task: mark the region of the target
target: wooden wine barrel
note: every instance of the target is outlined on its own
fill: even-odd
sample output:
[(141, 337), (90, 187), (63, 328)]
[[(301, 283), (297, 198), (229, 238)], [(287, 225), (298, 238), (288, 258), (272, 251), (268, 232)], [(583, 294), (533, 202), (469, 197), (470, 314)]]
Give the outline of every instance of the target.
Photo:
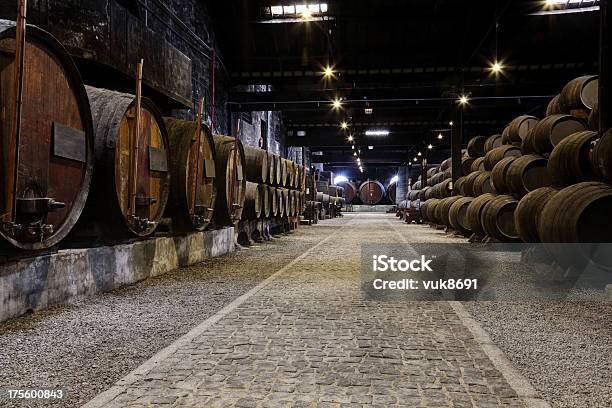
[[(281, 198), (283, 203), (284, 213), (285, 216), (292, 216), (292, 211), (289, 190), (290, 189), (284, 188), (282, 189), (281, 190)], [(329, 203), (330, 197), (329, 195), (325, 194), (324, 195), (324, 203)]]
[(290, 186), (289, 185), (289, 175), (287, 163), (288, 162), (285, 158), (279, 157), (280, 167), (280, 172), (281, 176), (280, 179), (279, 186), (286, 187)]
[(513, 195), (520, 197), (538, 188), (551, 185), (551, 178), (547, 168), (547, 159), (543, 157), (534, 155), (525, 155), (515, 159), (509, 166), (506, 175), (506, 184)]
[(441, 163), (439, 171), (443, 171), (451, 168), (452, 166), (452, 158), (447, 158)]
[(560, 188), (581, 182), (595, 179), (591, 164), (591, 145), (598, 137), (598, 133), (590, 131), (583, 131), (571, 135), (564, 139), (555, 147), (550, 156), (547, 164), (550, 177), (553, 186)]
[(262, 200), (263, 198), (261, 194), (260, 185), (259, 184), (247, 181), (246, 184), (244, 206), (242, 213), (242, 220), (256, 220), (260, 218), (262, 213)]
[(215, 222), (218, 226), (230, 226), (235, 224), (241, 219), (245, 198), (246, 180), (244, 177), (244, 154), (242, 142), (231, 137), (219, 135), (213, 135), (213, 139), (215, 147), (216, 157), (215, 163), (216, 175), (217, 198), (215, 206), (214, 218)]
[(164, 213), (170, 190), (169, 153), (169, 143), (168, 134), (162, 116), (151, 100), (142, 97), (140, 119), (141, 127), (137, 149), (134, 142), (136, 107), (135, 96), (102, 89), (86, 87), (92, 110), (96, 138), (95, 147), (96, 165), (92, 182), (92, 192), (79, 234), (87, 235), (87, 229), (93, 225), (99, 229), (104, 239), (112, 240), (135, 236), (145, 237), (153, 233)]
[(420, 180), (416, 182), (411, 186), (412, 190), (420, 190), (422, 187), (422, 183)]
[(539, 121), (536, 117), (528, 115), (522, 115), (512, 120), (508, 126), (507, 139), (503, 141), (507, 144), (512, 144), (520, 146), (523, 140), (527, 135), (531, 129), (535, 127)]
[(450, 227), (454, 229), (467, 237), (471, 232), (469, 228), (467, 217), (467, 210), (470, 203), (475, 199), (471, 197), (459, 197), (451, 206), (449, 210), (449, 219)]
[(471, 167), (472, 172), (477, 171), (485, 171), (484, 162), (484, 157), (480, 157), (476, 159), (475, 160), (472, 164), (472, 169)]
[(477, 176), (474, 179), (472, 186), (474, 196), (479, 196), (486, 193), (494, 193), (495, 190), (491, 178), (491, 172), (485, 171), (481, 172), (478, 172)]
[(407, 193), (407, 199), (411, 201), (417, 200), (419, 198), (420, 190), (412, 190)]
[(435, 198), (443, 198), (450, 197), (452, 194), (452, 180), (453, 179), (449, 178), (437, 184), (432, 188), (433, 194)]
[(467, 176), (472, 171), (471, 169), (473, 164), (475, 160), (475, 158), (469, 157), (462, 157), (461, 164), (461, 173), (463, 176)]
[(593, 150), (592, 163), (594, 172), (600, 177), (608, 182), (612, 182), (612, 130), (608, 130), (596, 143)]
[(350, 182), (342, 182), (338, 185), (344, 188), (345, 196), (347, 204), (348, 203), (352, 203), (355, 198), (357, 195), (358, 191), (357, 187), (354, 183)]
[(303, 177), (304, 167), (301, 165), (296, 164), (296, 178), (297, 176), (296, 183), (296, 188), (298, 189), (302, 189), (303, 187)]
[(589, 75), (591, 76), (582, 76), (574, 79), (567, 83), (562, 90), (559, 96), (559, 105), (562, 112), (574, 115), (580, 117), (585, 117), (593, 108), (598, 99), (599, 87), (599, 83), (598, 76)]
[(268, 192), (268, 196), (267, 194), (268, 201), (269, 215), (265, 217), (274, 217), (278, 216), (278, 206), (277, 193), (276, 188), (271, 186), (267, 186)]
[[(284, 189), (279, 187), (276, 190), (277, 216), (282, 218), (286, 216), (286, 212), (287, 210), (282, 191)], [(322, 202), (322, 199), (323, 193), (319, 193), (317, 193), (317, 201)], [(321, 201), (318, 200), (318, 198), (319, 194), (321, 195)]]
[(557, 95), (553, 98), (552, 98), (547, 107), (546, 112), (546, 116), (550, 116), (563, 113), (559, 101), (560, 95)]
[(451, 227), (449, 216), (451, 206), (461, 198), (460, 196), (451, 196), (453, 197), (448, 197), (441, 200), (436, 207), (436, 218), (439, 224)]
[(285, 187), (289, 188), (293, 187), (295, 180), (295, 175), (292, 161), (286, 159), (282, 159), (284, 164), (283, 163), (283, 167), (285, 170)]
[(610, 208), (612, 208), (612, 186), (598, 182), (584, 182), (562, 189), (547, 202), (543, 209), (538, 222), (538, 233), (543, 243), (612, 243), (612, 217), (610, 217)]
[(521, 199), (515, 211), (515, 223), (518, 234), (522, 241), (529, 243), (536, 243), (540, 241), (537, 228), (542, 210), (546, 204), (559, 190), (549, 187), (542, 187), (530, 192)]
[(274, 178), (270, 178), (270, 183), (275, 186), (281, 186), (283, 181), (282, 162), (281, 157), (275, 154), (269, 154), (271, 157), (270, 163), (273, 167), (273, 170), (270, 170), (270, 174), (274, 174)]
[[(299, 202), (298, 191), (296, 190), (291, 190), (290, 193), (290, 198), (292, 210), (292, 215), (296, 217), (299, 213)], [(336, 198), (340, 199), (337, 201), (340, 201), (341, 196)]]
[(534, 128), (530, 131), (522, 141), (521, 144), (520, 149), (521, 147), (522, 154), (537, 154), (537, 153), (534, 146)]
[(466, 176), (462, 187), (464, 195), (467, 196), (475, 197), (474, 184), (474, 183), (476, 179), (482, 172), (483, 171), (475, 171)]
[(262, 183), (264, 184), (269, 182), (269, 171), (268, 154), (265, 150), (242, 144), (245, 155), (245, 161), (244, 168), (246, 180), (255, 183)]
[(574, 133), (586, 130), (586, 126), (583, 121), (571, 115), (560, 114), (546, 117), (539, 122), (535, 127), (530, 137), (532, 145), (534, 151), (540, 154), (550, 153), (557, 144), (566, 137)]
[(360, 197), (363, 203), (367, 205), (375, 205), (380, 203), (384, 198), (385, 190), (383, 185), (379, 182), (375, 180), (368, 180), (360, 185), (359, 190)]
[(172, 182), (170, 186), (170, 194), (165, 212), (165, 216), (172, 219), (172, 228), (174, 233), (185, 233), (193, 231), (203, 231), (209, 224), (213, 216), (216, 197), (215, 174), (215, 151), (211, 131), (204, 125), (200, 126), (198, 135), (198, 126), (196, 122), (190, 122), (172, 118), (164, 118), (164, 122), (168, 131), (169, 143), (169, 169)]
[(259, 184), (258, 187), (260, 196), (261, 208), (261, 218), (269, 218), (271, 213), (269, 194), (268, 186), (264, 184)]
[(482, 236), (486, 235), (481, 222), (481, 217), (482, 211), (485, 205), (497, 196), (487, 193), (473, 199), (468, 206), (466, 213), (466, 217), (467, 221), (468, 229), (478, 236)]
[(594, 107), (589, 115), (588, 122), (588, 128), (593, 131), (598, 132), (599, 130), (599, 118), (600, 114), (599, 112), (598, 103), (595, 103)]
[(428, 168), (427, 175), (429, 179), (431, 177), (438, 172), (438, 167), (433, 167), (429, 169)]
[(437, 206), (440, 200), (433, 198), (428, 200), (427, 200), (421, 204), (420, 208), (421, 216), (425, 221), (432, 223), (436, 223), (435, 214)]
[(386, 194), (390, 202), (394, 204), (396, 203), (396, 193), (397, 183), (393, 183), (389, 185), (388, 185), (386, 189)]
[(463, 177), (458, 178), (456, 182), (454, 183), (453, 188), (453, 194), (456, 195), (465, 195), (464, 192), (463, 186), (465, 182), (466, 178), (466, 176), (461, 176)]
[(496, 134), (487, 138), (484, 145), (485, 154), (495, 148), (502, 146), (502, 135), (498, 134)]
[[(300, 215), (304, 213), (305, 205), (305, 193), (301, 191), (299, 193), (299, 206), (298, 210)], [(343, 203), (345, 206), (346, 202), (346, 199), (343, 198)]]
[(495, 165), (505, 157), (517, 157), (521, 155), (521, 149), (515, 146), (511, 145), (503, 145), (499, 147), (489, 151), (484, 157), (483, 164), (486, 171), (492, 171)]
[(516, 228), (514, 216), (518, 202), (514, 197), (506, 195), (501, 195), (492, 199), (483, 207), (481, 215), (481, 222), (483, 230), (488, 236), (503, 242), (515, 242), (519, 240), (519, 236)]
[(15, 99), (14, 87), (16, 30), (13, 22), (0, 19), (0, 251), (14, 254), (15, 248), (31, 251), (48, 249), (61, 242), (74, 227), (84, 208), (90, 189), (94, 157), (94, 133), (90, 105), (81, 77), (73, 61), (61, 44), (47, 32), (29, 24), (26, 29), (21, 117), (21, 126), (18, 143), (13, 138)]
[(484, 145), (486, 140), (486, 138), (482, 136), (477, 136), (470, 139), (467, 146), (467, 151), (469, 156), (475, 158), (482, 157), (485, 153), (485, 149)]
[(496, 164), (491, 172), (491, 180), (496, 194), (508, 194), (511, 192), (506, 182), (507, 173), (508, 169), (512, 163), (516, 160), (516, 157), (512, 156), (503, 159)]

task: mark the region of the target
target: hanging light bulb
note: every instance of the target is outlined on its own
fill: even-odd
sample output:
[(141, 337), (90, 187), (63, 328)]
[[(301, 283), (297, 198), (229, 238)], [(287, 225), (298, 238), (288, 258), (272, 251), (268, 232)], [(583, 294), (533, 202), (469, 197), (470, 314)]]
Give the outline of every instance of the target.
[(431, 144), (430, 143), (427, 147), (429, 148), (427, 149), (431, 149), (429, 150), (433, 149), (433, 145)]
[(443, 137), (442, 133), (439, 133), (437, 137), (440, 141), (441, 139), (442, 141)]
[(418, 152), (417, 156), (420, 156), (418, 157), (422, 156), (422, 153), (421, 152)]

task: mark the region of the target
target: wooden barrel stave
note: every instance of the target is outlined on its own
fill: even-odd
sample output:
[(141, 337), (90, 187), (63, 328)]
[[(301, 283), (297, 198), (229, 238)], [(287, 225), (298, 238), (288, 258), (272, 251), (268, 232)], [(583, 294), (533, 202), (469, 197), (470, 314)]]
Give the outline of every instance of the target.
[(535, 243), (540, 242), (537, 228), (542, 210), (548, 201), (559, 191), (550, 187), (542, 187), (531, 192), (524, 196), (520, 201), (515, 212), (515, 224), (519, 236), (524, 242), (531, 243)]
[(268, 192), (267, 199), (268, 197), (269, 216), (272, 217), (276, 217), (278, 214), (279, 209), (278, 211), (277, 191), (276, 187), (271, 186), (267, 186)]
[(506, 175), (506, 184), (512, 194), (521, 197), (529, 192), (541, 187), (551, 186), (551, 178), (548, 172), (547, 164), (548, 160), (543, 157), (535, 155), (525, 155), (515, 159), (509, 166)]
[(471, 197), (461, 197), (452, 204), (449, 210), (449, 220), (451, 228), (452, 228), (464, 235), (470, 235), (471, 232), (467, 220), (467, 210), (470, 203), (475, 199)]
[(516, 227), (514, 216), (518, 202), (514, 197), (506, 195), (500, 195), (492, 199), (483, 207), (481, 215), (481, 222), (482, 228), (486, 235), (503, 242), (515, 242), (519, 240), (519, 236)]
[(215, 205), (215, 210), (213, 218), (218, 226), (230, 226), (236, 224), (241, 218), (245, 199), (246, 179), (244, 176), (244, 155), (243, 146), (241, 142), (232, 137), (220, 135), (213, 135), (216, 156), (215, 167), (216, 175), (215, 182), (217, 190), (217, 197)]
[(245, 155), (244, 170), (245, 174), (244, 175), (247, 181), (255, 183), (269, 183), (269, 171), (268, 154), (265, 150), (243, 144), (243, 148)]
[(260, 189), (259, 184), (248, 181), (246, 183), (245, 194), (244, 207), (241, 216), (243, 220), (256, 220), (260, 218), (262, 213), (262, 201), (263, 197)]
[(466, 214), (468, 229), (478, 236), (485, 236), (486, 234), (482, 226), (481, 220), (481, 216), (483, 209), (487, 203), (496, 197), (494, 194), (487, 193), (473, 199), (470, 203), (467, 209)]
[(469, 156), (475, 158), (484, 156), (485, 152), (485, 144), (486, 138), (482, 136), (477, 136), (472, 138), (468, 141), (467, 150)]
[(496, 134), (487, 138), (484, 145), (485, 154), (494, 149), (495, 148), (502, 146), (502, 135), (500, 134)]
[(563, 140), (555, 147), (550, 156), (547, 165), (551, 180), (553, 186), (560, 188), (584, 181), (593, 180), (596, 174), (593, 173), (590, 159), (591, 153), (591, 146), (598, 136), (597, 132), (586, 131), (582, 131), (569, 136)]
[(536, 117), (528, 115), (522, 115), (512, 120), (508, 126), (507, 139), (507, 144), (511, 144), (515, 145), (520, 146), (522, 142), (530, 131), (536, 126), (539, 121)]
[(516, 158), (515, 156), (511, 156), (502, 159), (494, 166), (491, 175), (491, 180), (496, 194), (509, 194), (511, 191), (507, 184), (506, 180), (508, 168), (509, 168)]
[(586, 118), (594, 106), (597, 101), (599, 89), (599, 83), (598, 76), (589, 75), (576, 78), (567, 83), (562, 90), (559, 96), (559, 106), (562, 112), (576, 116)]
[(483, 171), (481, 172), (477, 172), (477, 176), (474, 178), (472, 186), (473, 196), (479, 196), (486, 193), (494, 193), (494, 187), (492, 183), (491, 177), (491, 173), (487, 171)]

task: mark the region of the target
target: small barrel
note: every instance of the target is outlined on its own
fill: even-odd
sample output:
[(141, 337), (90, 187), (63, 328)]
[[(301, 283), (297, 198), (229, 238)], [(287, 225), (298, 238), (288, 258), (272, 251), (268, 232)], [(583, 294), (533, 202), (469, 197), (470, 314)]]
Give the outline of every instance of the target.
[(487, 171), (478, 172), (478, 173), (474, 180), (472, 186), (473, 192), (473, 196), (479, 196), (486, 193), (494, 193), (495, 191), (491, 178), (491, 173)]
[(534, 146), (534, 128), (530, 131), (522, 141), (520, 148), (521, 148), (522, 154), (535, 154), (537, 153)]
[(268, 185), (260, 184), (258, 186), (260, 196), (261, 208), (261, 218), (269, 218), (271, 213)]
[(502, 135), (498, 134), (496, 134), (487, 138), (484, 145), (485, 154), (490, 151), (497, 147), (502, 146)]
[(481, 214), (481, 224), (486, 235), (503, 242), (515, 242), (519, 240), (519, 236), (516, 228), (514, 216), (518, 202), (514, 197), (506, 195), (500, 195), (490, 200), (484, 207)]
[(515, 159), (509, 166), (506, 175), (506, 183), (512, 194), (521, 197), (529, 192), (541, 187), (551, 186), (551, 178), (548, 172), (547, 165), (548, 160), (544, 157), (533, 155), (525, 155)]
[(484, 156), (485, 152), (484, 146), (486, 139), (484, 136), (477, 136), (470, 139), (467, 146), (467, 151), (470, 157), (476, 158)]
[(452, 158), (448, 158), (441, 162), (440, 169), (439, 171), (443, 171), (451, 168), (452, 166)]
[(421, 217), (425, 220), (431, 223), (436, 223), (435, 214), (437, 206), (440, 200), (433, 198), (423, 202), (420, 207)]
[(272, 186), (267, 186), (268, 192), (267, 197), (268, 201), (269, 215), (265, 217), (274, 217), (278, 216), (278, 205), (276, 188)]
[(346, 181), (348, 182), (342, 182), (338, 185), (344, 188), (345, 198), (347, 203), (352, 203), (355, 198), (357, 195), (358, 191), (357, 187), (354, 183), (350, 182)]
[(427, 175), (429, 179), (431, 177), (438, 172), (438, 167), (434, 167), (427, 170)]
[(562, 90), (559, 96), (559, 104), (560, 108), (563, 113), (572, 114), (581, 117), (584, 113), (584, 118), (592, 110), (598, 98), (599, 88), (599, 83), (598, 76), (589, 75), (576, 78), (567, 83)]
[(473, 164), (475, 160), (475, 158), (469, 157), (462, 157), (461, 164), (461, 171), (463, 176), (467, 176), (472, 170), (471, 169)]
[(269, 172), (268, 153), (262, 149), (249, 146), (243, 144), (243, 147), (245, 155), (245, 161), (244, 168), (246, 180), (255, 183), (262, 183), (264, 184), (269, 182)]
[(0, 20), (0, 223), (0, 251), (14, 254), (15, 248), (31, 251), (51, 248), (63, 240), (74, 227), (84, 208), (89, 193), (94, 160), (94, 133), (90, 104), (80, 75), (73, 61), (62, 45), (50, 34), (34, 26), (28, 25), (26, 29), (21, 117), (21, 126), (18, 143), (12, 139), (12, 131), (15, 102), (14, 98), (15, 48), (16, 29), (13, 22)]
[(386, 194), (389, 200), (392, 204), (395, 204), (396, 202), (396, 193), (397, 183), (393, 183), (389, 185), (388, 185), (386, 189)]
[(369, 180), (364, 182), (360, 185), (359, 190), (360, 197), (363, 203), (367, 205), (375, 205), (380, 203), (384, 198), (385, 190), (383, 185), (379, 181), (373, 180)]
[(420, 180), (414, 183), (413, 184), (411, 188), (413, 189), (411, 190), (420, 190), (422, 187), (422, 183)]
[(172, 228), (175, 233), (185, 233), (193, 231), (203, 231), (209, 224), (213, 216), (216, 197), (215, 174), (215, 151), (211, 133), (207, 126), (201, 126), (198, 133), (197, 123), (173, 118), (163, 118), (168, 132), (170, 146), (169, 155), (170, 160), (169, 164), (171, 178), (170, 195), (164, 216), (172, 219)]
[(596, 143), (593, 150), (592, 163), (593, 169), (596, 174), (603, 179), (609, 182), (612, 182), (612, 130), (608, 130)]
[(551, 99), (551, 100), (547, 106), (546, 112), (546, 116), (550, 116), (563, 113), (559, 101), (560, 95), (556, 95), (555, 97)]
[(413, 201), (418, 199), (420, 192), (420, 190), (412, 190), (408, 192), (406, 197), (407, 197), (408, 200)]
[(462, 187), (464, 195), (467, 196), (475, 197), (474, 187), (474, 183), (476, 179), (482, 172), (480, 171), (475, 171), (466, 176)]
[(473, 161), (471, 169), (472, 172), (477, 171), (484, 171), (486, 170), (484, 164), (484, 157), (480, 157), (476, 159)]
[(436, 218), (439, 224), (444, 225), (449, 227), (451, 226), (449, 218), (450, 210), (451, 206), (462, 197), (458, 196), (451, 196), (453, 197), (448, 197), (441, 200), (438, 204), (436, 208)]
[(443, 198), (450, 197), (452, 194), (452, 180), (453, 179), (449, 178), (437, 184), (432, 188), (434, 196), (437, 198)]
[(290, 190), (290, 198), (289, 196), (290, 202), (290, 211), (292, 216), (297, 216), (299, 212), (298, 209), (298, 204), (299, 206), (298, 199), (298, 191), (296, 190)]
[(241, 219), (245, 198), (246, 180), (244, 176), (244, 155), (243, 146), (241, 142), (232, 137), (217, 135), (213, 135), (216, 157), (215, 163), (217, 195), (214, 216), (215, 223), (219, 226), (230, 226), (235, 224)]
[(508, 169), (513, 162), (517, 157), (511, 156), (503, 159), (496, 164), (491, 172), (491, 180), (496, 194), (508, 194), (511, 192), (506, 182), (507, 173)]
[(262, 209), (262, 197), (260, 188), (259, 184), (247, 181), (246, 184), (244, 206), (242, 213), (242, 220), (256, 220), (261, 217)]
[(428, 186), (424, 188), (420, 190), (419, 189), (419, 194), (418, 199), (420, 199), (422, 201), (432, 198), (433, 188)]
[(553, 186), (560, 188), (584, 181), (592, 180), (596, 177), (592, 170), (591, 161), (591, 149), (592, 143), (598, 138), (598, 133), (590, 131), (586, 131), (573, 134), (564, 139), (555, 147), (550, 156), (547, 164), (548, 170)]
[(460, 195), (464, 196), (464, 188), (463, 188), (466, 178), (466, 176), (461, 176), (463, 177), (458, 178), (456, 182), (454, 183), (453, 188), (453, 194), (456, 195)]
[(89, 216), (97, 224), (106, 240), (112, 240), (135, 236), (143, 237), (152, 234), (164, 214), (170, 190), (169, 151), (168, 133), (161, 114), (151, 100), (142, 97), (140, 115), (140, 132), (137, 146), (135, 142), (136, 105), (135, 96), (109, 90), (87, 87), (87, 92), (91, 103), (96, 137), (95, 151), (96, 157), (96, 167), (92, 184), (91, 204), (83, 221), (87, 223)]
[(536, 117), (528, 115), (522, 115), (512, 120), (508, 126), (507, 137), (508, 140), (504, 140), (505, 144), (511, 144), (519, 146), (521, 145), (522, 141), (526, 137), (530, 130), (534, 128), (539, 121)]
[(490, 151), (485, 155), (484, 160), (484, 168), (488, 171), (492, 171), (495, 165), (505, 157), (516, 157), (521, 156), (521, 149), (512, 145), (503, 145)]
[(487, 193), (473, 199), (470, 203), (468, 207), (466, 212), (467, 224), (470, 231), (477, 235), (482, 236), (486, 235), (486, 234), (482, 226), (481, 219), (482, 210), (487, 203), (496, 197), (494, 194)]
[(471, 197), (459, 197), (459, 199), (453, 202), (449, 210), (449, 220), (451, 228), (452, 228), (464, 235), (469, 235), (471, 231), (470, 231), (467, 219), (467, 210), (470, 203), (475, 199)]
[(524, 196), (520, 201), (515, 212), (515, 224), (519, 236), (525, 243), (536, 243), (540, 241), (537, 228), (542, 210), (546, 204), (559, 190), (549, 187), (542, 187), (531, 192)]
[(550, 153), (557, 144), (566, 137), (574, 133), (586, 130), (586, 126), (583, 121), (571, 115), (560, 114), (546, 117), (537, 124), (530, 135), (530, 139), (533, 149), (536, 153), (543, 154)]

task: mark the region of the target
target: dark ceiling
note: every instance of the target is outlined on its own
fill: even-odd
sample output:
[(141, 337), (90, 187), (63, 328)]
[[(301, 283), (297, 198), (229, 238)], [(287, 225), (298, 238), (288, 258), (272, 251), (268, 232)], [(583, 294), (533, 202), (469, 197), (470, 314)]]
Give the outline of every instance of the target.
[[(540, 0), (327, 0), (329, 20), (274, 24), (262, 23), (261, 7), (304, 3), (297, 1), (213, 0), (209, 5), (225, 63), (232, 75), (234, 110), (279, 110), (283, 112), (289, 145), (307, 145), (324, 153), (317, 158), (333, 166), (345, 166), (351, 163), (351, 149), (346, 140), (347, 133), (339, 129), (339, 122), (347, 121), (358, 146), (376, 145), (374, 150), (364, 149), (362, 156), (366, 165), (399, 165), (409, 160), (428, 143), (433, 142), (433, 161), (448, 156), (448, 121), (461, 122), (457, 96), (466, 93), (471, 99), (463, 114), (463, 141), (474, 135), (499, 133), (513, 117), (526, 113), (542, 116), (550, 96), (559, 92), (565, 82), (579, 75), (597, 73), (599, 16), (597, 12), (540, 16), (529, 15), (542, 9), (544, 2)], [(362, 132), (373, 128), (384, 128), (392, 131), (389, 137), (367, 138)], [(501, 75), (492, 75), (488, 69), (497, 54), (505, 68)], [(323, 80), (322, 71), (328, 64), (336, 70), (334, 80)], [(346, 99), (341, 110), (331, 110), (330, 101), (336, 98)], [(250, 92), (248, 85), (270, 85), (267, 92)], [(441, 142), (435, 137), (440, 131), (446, 136)], [(306, 137), (296, 137), (297, 131), (305, 131)], [(373, 114), (365, 114), (365, 107), (373, 108)]]

